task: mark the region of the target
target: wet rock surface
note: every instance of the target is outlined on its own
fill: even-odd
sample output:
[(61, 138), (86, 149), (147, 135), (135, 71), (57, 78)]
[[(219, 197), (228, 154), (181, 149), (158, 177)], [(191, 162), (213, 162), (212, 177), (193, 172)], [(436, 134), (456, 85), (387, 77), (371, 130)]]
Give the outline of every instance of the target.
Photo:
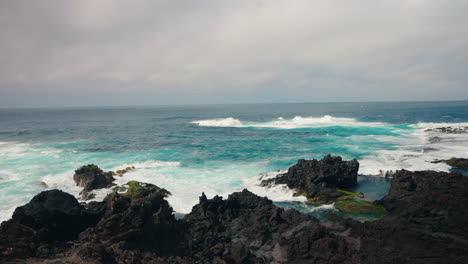
[(75, 171), (73, 178), (77, 186), (82, 186), (83, 189), (80, 194), (82, 199), (86, 200), (94, 197), (90, 192), (93, 190), (104, 188), (107, 188), (113, 185), (113, 181), (115, 181), (115, 179), (112, 172), (105, 172), (97, 166), (92, 164), (85, 166), (81, 167)]
[(468, 133), (468, 128), (467, 126), (457, 127), (453, 127), (447, 126), (449, 127), (443, 127), (433, 128), (425, 130), (425, 132), (435, 132), (447, 134), (463, 134)]
[(355, 159), (350, 161), (343, 161), (341, 157), (335, 157), (328, 155), (321, 160), (307, 160), (301, 159), (296, 164), (289, 168), (287, 172), (279, 175), (275, 178), (262, 181), (262, 186), (268, 186), (272, 184), (286, 184), (290, 189), (294, 189), (298, 195), (303, 195), (314, 200), (316, 203), (330, 203), (335, 201), (346, 194), (336, 189), (347, 189), (357, 185), (357, 173), (359, 168), (359, 164)]

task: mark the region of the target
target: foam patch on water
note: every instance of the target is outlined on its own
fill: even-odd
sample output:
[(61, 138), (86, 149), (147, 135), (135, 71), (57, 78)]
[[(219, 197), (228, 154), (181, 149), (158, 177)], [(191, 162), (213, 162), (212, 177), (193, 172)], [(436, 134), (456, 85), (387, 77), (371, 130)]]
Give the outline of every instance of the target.
[(213, 127), (244, 127), (244, 126), (241, 121), (232, 117), (228, 117), (230, 118), (211, 119), (205, 120), (200, 120), (191, 122), (191, 123), (196, 124), (200, 126)]
[(446, 160), (455, 157), (466, 158), (468, 146), (468, 133), (454, 134), (449, 134), (434, 130), (429, 130), (435, 128), (446, 127), (459, 128), (468, 127), (468, 123), (419, 123), (411, 126), (415, 129), (409, 134), (391, 138), (383, 137), (378, 140), (391, 142), (396, 144), (396, 149), (391, 149), (379, 150), (359, 160), (360, 164), (359, 173), (367, 175), (384, 175), (386, 171), (393, 171), (402, 169), (413, 170), (425, 170), (448, 171), (451, 167), (444, 162), (436, 163), (432, 161), (441, 160)]
[(211, 127), (236, 127), (240, 128), (244, 127), (265, 128), (286, 129), (290, 129), (314, 127), (343, 126), (376, 126), (383, 125), (386, 123), (376, 122), (362, 122), (352, 118), (335, 117), (328, 115), (320, 117), (308, 117), (296, 116), (291, 119), (285, 119), (281, 117), (269, 122), (255, 122), (241, 121), (232, 117), (227, 118), (215, 119), (199, 120), (191, 122), (200, 126)]

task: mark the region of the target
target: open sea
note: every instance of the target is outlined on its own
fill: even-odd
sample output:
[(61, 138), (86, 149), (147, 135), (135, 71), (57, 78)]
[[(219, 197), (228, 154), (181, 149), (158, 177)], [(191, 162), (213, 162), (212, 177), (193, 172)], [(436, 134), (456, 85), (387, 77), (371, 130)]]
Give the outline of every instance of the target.
[[(265, 188), (258, 185), (262, 177), (272, 177), (282, 170), (286, 170), (299, 159), (321, 158), (327, 154), (338, 155), (346, 159), (356, 158), (360, 162), (358, 191), (363, 191), (368, 199), (378, 199), (385, 195), (390, 185), (383, 175), (386, 171), (400, 169), (449, 171), (450, 167), (443, 163), (434, 164), (430, 161), (455, 157), (468, 157), (468, 134), (440, 134), (426, 129), (448, 126), (468, 126), (468, 101), (454, 102), (412, 102), (265, 104), (86, 108), (0, 109), (0, 221), (9, 219), (16, 207), (27, 202), (35, 195), (47, 189), (57, 188), (78, 195), (82, 188), (75, 186), (73, 179), (74, 170), (83, 165), (94, 163), (105, 170), (118, 170), (132, 165), (137, 168), (116, 179), (119, 185), (134, 180), (152, 183), (173, 192), (169, 201), (177, 213), (187, 213), (196, 204), (201, 193), (205, 192), (208, 198), (217, 194), (226, 197), (229, 193), (247, 188), (260, 195), (268, 197), (281, 206), (294, 207), (306, 212), (332, 208), (332, 206), (315, 207), (306, 205), (303, 197), (293, 197), (292, 192), (283, 186)], [(95, 199), (102, 199), (109, 190), (100, 190)], [(40, 182), (45, 182), (48, 187), (41, 186)]]

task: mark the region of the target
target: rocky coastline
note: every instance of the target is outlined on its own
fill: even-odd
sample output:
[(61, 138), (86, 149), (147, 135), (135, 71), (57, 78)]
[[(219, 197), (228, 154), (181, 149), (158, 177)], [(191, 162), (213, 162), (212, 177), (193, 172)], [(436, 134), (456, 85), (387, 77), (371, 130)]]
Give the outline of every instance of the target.
[[(362, 222), (332, 214), (325, 223), (293, 209), (286, 210), (275, 205), (269, 199), (258, 196), (247, 190), (230, 194), (227, 198), (216, 196), (209, 199), (202, 193), (197, 204), (182, 219), (176, 219), (173, 210), (166, 199), (170, 192), (155, 185), (131, 181), (123, 186), (115, 186), (110, 194), (101, 202), (80, 202), (73, 196), (59, 190), (48, 190), (37, 195), (27, 204), (16, 209), (11, 219), (2, 223), (0, 227), (0, 263), (206, 263), (430, 263), (468, 263), (468, 229), (466, 225), (468, 218), (468, 178), (457, 172), (411, 171), (402, 170), (394, 172), (389, 193), (379, 201), (367, 201), (364, 194), (354, 193), (349, 189), (356, 184), (356, 177), (359, 166), (356, 160), (344, 161), (339, 157), (326, 156), (323, 160), (301, 160), (284, 174), (264, 181), (261, 185), (285, 184), (314, 203), (334, 203), (342, 211), (352, 213), (364, 213), (376, 209), (380, 210), (379, 220)], [(112, 173), (107, 173), (92, 165), (77, 169), (74, 179), (77, 184), (84, 187), (83, 193), (87, 198), (94, 189), (112, 186)]]

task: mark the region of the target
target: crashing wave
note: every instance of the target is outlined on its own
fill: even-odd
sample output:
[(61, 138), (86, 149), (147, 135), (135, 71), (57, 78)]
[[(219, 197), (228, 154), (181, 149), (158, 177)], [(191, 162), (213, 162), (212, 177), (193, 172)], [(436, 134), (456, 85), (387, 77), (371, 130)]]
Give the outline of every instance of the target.
[(191, 122), (191, 123), (206, 127), (244, 127), (265, 128), (286, 129), (290, 129), (314, 127), (343, 126), (370, 126), (383, 125), (386, 123), (376, 122), (363, 122), (353, 118), (335, 117), (330, 115), (326, 115), (321, 117), (309, 117), (295, 116), (294, 118), (288, 119), (281, 117), (269, 122), (257, 122), (241, 121), (232, 117), (227, 118), (215, 119), (199, 120)]

